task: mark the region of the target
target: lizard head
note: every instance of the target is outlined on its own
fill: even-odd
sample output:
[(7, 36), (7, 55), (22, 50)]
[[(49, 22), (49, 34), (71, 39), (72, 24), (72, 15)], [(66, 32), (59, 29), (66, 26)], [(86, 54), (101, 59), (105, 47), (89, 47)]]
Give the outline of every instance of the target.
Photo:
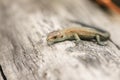
[(47, 42), (49, 46), (50, 45), (64, 40), (63, 35), (60, 30), (56, 30), (58, 31), (54, 31), (48, 34), (47, 38)]

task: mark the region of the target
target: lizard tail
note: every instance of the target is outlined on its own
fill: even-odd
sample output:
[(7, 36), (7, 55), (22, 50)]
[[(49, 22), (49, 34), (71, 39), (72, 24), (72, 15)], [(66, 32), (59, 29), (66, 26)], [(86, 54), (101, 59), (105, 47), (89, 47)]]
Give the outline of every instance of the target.
[(106, 41), (104, 40), (109, 40), (110, 38), (110, 33), (106, 32), (100, 33), (102, 32), (98, 33), (102, 36), (101, 39), (101, 40)]
[(107, 38), (108, 40), (110, 37), (110, 33), (108, 32), (103, 32), (103, 36)]
[(117, 47), (120, 51), (120, 46), (118, 45), (114, 42), (113, 41), (112, 39), (108, 39)]

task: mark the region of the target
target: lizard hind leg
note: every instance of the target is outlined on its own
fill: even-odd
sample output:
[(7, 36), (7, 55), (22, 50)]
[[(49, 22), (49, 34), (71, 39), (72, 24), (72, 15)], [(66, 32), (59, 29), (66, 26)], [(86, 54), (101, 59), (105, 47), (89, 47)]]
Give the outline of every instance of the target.
[(107, 45), (105, 43), (101, 41), (100, 36), (101, 35), (96, 35), (96, 39), (97, 43), (98, 44), (102, 46)]

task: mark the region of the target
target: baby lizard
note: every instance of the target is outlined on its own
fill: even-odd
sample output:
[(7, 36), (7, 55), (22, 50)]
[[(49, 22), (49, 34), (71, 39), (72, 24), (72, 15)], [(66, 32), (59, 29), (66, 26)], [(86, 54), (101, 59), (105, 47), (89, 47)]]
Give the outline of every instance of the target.
[(102, 42), (108, 40), (110, 38), (110, 34), (107, 32), (103, 30), (95, 28), (87, 27), (76, 27), (72, 26), (74, 27), (69, 27), (62, 30), (52, 31), (54, 32), (49, 33), (47, 37), (47, 41), (48, 45), (49, 45), (59, 42), (67, 40), (76, 40), (76, 42), (80, 42), (82, 40), (87, 40), (91, 41), (92, 40), (96, 40), (99, 45), (106, 45)]
[(82, 40), (90, 40), (88, 41), (96, 40), (97, 42), (97, 44), (102, 45), (106, 45), (102, 42), (105, 41), (110, 40), (119, 50), (120, 48), (120, 47), (110, 39), (110, 34), (106, 31), (96, 27), (88, 25), (84, 23), (76, 21), (71, 21), (69, 22), (75, 23), (81, 25), (81, 27), (76, 27), (72, 26), (74, 27), (69, 27), (62, 30), (52, 31), (54, 32), (49, 33), (47, 37), (47, 41), (48, 45), (49, 45), (60, 42), (67, 40), (76, 40), (77, 43), (81, 41)]

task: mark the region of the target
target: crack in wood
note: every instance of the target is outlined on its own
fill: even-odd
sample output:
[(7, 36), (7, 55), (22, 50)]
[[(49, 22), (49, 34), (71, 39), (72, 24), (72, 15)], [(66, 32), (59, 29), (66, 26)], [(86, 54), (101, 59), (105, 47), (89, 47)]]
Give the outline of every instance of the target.
[(1, 75), (3, 79), (3, 80), (7, 80), (7, 78), (3, 71), (2, 66), (0, 64), (0, 69)]

